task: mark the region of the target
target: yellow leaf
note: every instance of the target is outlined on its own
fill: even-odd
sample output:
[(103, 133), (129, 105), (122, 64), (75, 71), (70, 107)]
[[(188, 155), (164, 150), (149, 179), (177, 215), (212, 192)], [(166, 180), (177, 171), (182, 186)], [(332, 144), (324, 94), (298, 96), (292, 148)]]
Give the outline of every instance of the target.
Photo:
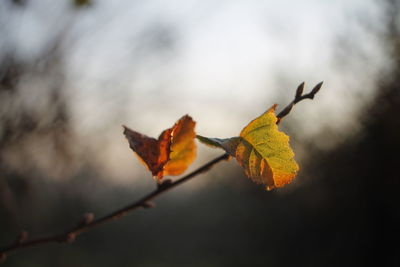
[(240, 134), (241, 140), (236, 150), (236, 158), (240, 165), (245, 168), (246, 173), (254, 182), (259, 183), (266, 184), (267, 189), (271, 189), (275, 187), (281, 187), (290, 182), (296, 175), (299, 168), (298, 164), (294, 160), (294, 154), (289, 145), (289, 138), (285, 133), (278, 131), (277, 118), (274, 113), (276, 105), (270, 108), (270, 109), (247, 125)]
[(243, 167), (247, 176), (256, 183), (265, 184), (268, 191), (276, 187), (281, 187), (292, 181), (299, 169), (298, 165), (293, 158), (294, 154), (289, 145), (289, 137), (284, 133), (279, 131), (276, 124), (277, 118), (274, 113), (276, 105), (270, 108), (270, 109), (247, 125), (240, 133), (240, 137), (236, 137), (227, 139), (209, 138), (198, 136), (200, 141), (209, 145), (222, 148), (237, 159), (238, 163)]

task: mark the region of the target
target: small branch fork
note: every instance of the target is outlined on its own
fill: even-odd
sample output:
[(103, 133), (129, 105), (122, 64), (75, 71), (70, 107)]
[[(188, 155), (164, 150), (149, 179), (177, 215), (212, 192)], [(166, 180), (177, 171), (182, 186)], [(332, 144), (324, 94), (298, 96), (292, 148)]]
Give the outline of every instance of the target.
[[(219, 156), (183, 177), (173, 182), (168, 179), (157, 186), (157, 188), (140, 199), (126, 206), (100, 218), (95, 219), (93, 213), (86, 213), (78, 224), (74, 227), (62, 233), (33, 239), (29, 239), (28, 233), (24, 231), (21, 232), (14, 243), (6, 247), (0, 248), (0, 263), (5, 261), (8, 253), (24, 248), (52, 243), (70, 243), (74, 242), (77, 236), (90, 230), (98, 226), (118, 219), (135, 210), (143, 208), (147, 209), (155, 207), (155, 204), (151, 201), (166, 192), (186, 182), (199, 174), (206, 172), (219, 162), (229, 159), (230, 155), (226, 153)], [(315, 86), (310, 93), (303, 95), (304, 82), (298, 86), (294, 100), (277, 115), (278, 119), (277, 124), (281, 121), (283, 117), (287, 116), (290, 112), (295, 104), (305, 99), (313, 99), (315, 95), (320, 89), (322, 85), (322, 82)]]
[(315, 96), (321, 88), (323, 84), (323, 82), (318, 83), (308, 94), (303, 94), (303, 92), (305, 84), (303, 81), (297, 88), (294, 100), (281, 111), (277, 116), (278, 120), (277, 123), (278, 125), (283, 118), (283, 117), (287, 116), (290, 112), (294, 106), (296, 104), (301, 101), (305, 99), (314, 99)]

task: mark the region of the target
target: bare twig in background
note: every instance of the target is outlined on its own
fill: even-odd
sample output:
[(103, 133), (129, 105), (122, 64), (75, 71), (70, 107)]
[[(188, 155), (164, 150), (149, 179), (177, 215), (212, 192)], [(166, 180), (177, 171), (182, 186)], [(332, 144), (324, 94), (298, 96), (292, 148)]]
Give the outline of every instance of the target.
[[(29, 239), (27, 231), (22, 231), (14, 243), (4, 248), (0, 249), (0, 263), (4, 262), (7, 257), (7, 253), (15, 251), (23, 248), (46, 244), (49, 243), (70, 243), (74, 242), (77, 236), (94, 228), (102, 224), (119, 219), (120, 218), (135, 210), (142, 208), (146, 209), (155, 207), (155, 204), (151, 201), (160, 195), (202, 173), (206, 172), (215, 165), (221, 161), (229, 159), (230, 155), (226, 153), (212, 160), (185, 176), (173, 182), (170, 180), (166, 180), (157, 186), (157, 188), (140, 199), (127, 206), (117, 210), (109, 214), (97, 219), (94, 219), (94, 215), (91, 213), (84, 214), (83, 217), (77, 225), (71, 229), (62, 233), (34, 239)], [(303, 95), (304, 82), (298, 86), (296, 92), (295, 99), (277, 115), (278, 119), (277, 124), (282, 120), (282, 118), (288, 115), (295, 104), (305, 99), (313, 99), (315, 95), (320, 89), (322, 85), (322, 82), (315, 86), (310, 93)]]

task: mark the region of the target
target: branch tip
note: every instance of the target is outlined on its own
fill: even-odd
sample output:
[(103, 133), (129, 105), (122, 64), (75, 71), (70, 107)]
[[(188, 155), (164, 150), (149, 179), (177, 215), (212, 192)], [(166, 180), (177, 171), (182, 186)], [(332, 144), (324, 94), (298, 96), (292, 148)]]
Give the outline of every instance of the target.
[(312, 90), (310, 93), (312, 96), (313, 98), (315, 94), (318, 93), (318, 92), (321, 88), (323, 84), (323, 81), (322, 81), (316, 85)]
[(299, 99), (303, 94), (304, 86), (305, 86), (305, 82), (302, 82), (298, 87), (296, 91), (295, 99)]
[(314, 97), (318, 92), (321, 88), (323, 84), (323, 82), (318, 83), (310, 92), (311, 93), (305, 94), (303, 96), (303, 93), (305, 82), (302, 82), (297, 88), (294, 100), (283, 109), (277, 116), (278, 120), (277, 120), (276, 124), (279, 124), (281, 122), (282, 118), (288, 115), (292, 109), (294, 105), (301, 101), (305, 99), (313, 99)]

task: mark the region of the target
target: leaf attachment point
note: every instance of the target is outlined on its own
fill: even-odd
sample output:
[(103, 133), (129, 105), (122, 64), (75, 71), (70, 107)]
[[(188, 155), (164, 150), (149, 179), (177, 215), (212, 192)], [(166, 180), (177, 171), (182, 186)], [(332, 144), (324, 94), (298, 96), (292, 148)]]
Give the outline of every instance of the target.
[(302, 82), (298, 87), (296, 91), (295, 99), (298, 99), (302, 97), (300, 96), (302, 96), (305, 84), (305, 82)]

